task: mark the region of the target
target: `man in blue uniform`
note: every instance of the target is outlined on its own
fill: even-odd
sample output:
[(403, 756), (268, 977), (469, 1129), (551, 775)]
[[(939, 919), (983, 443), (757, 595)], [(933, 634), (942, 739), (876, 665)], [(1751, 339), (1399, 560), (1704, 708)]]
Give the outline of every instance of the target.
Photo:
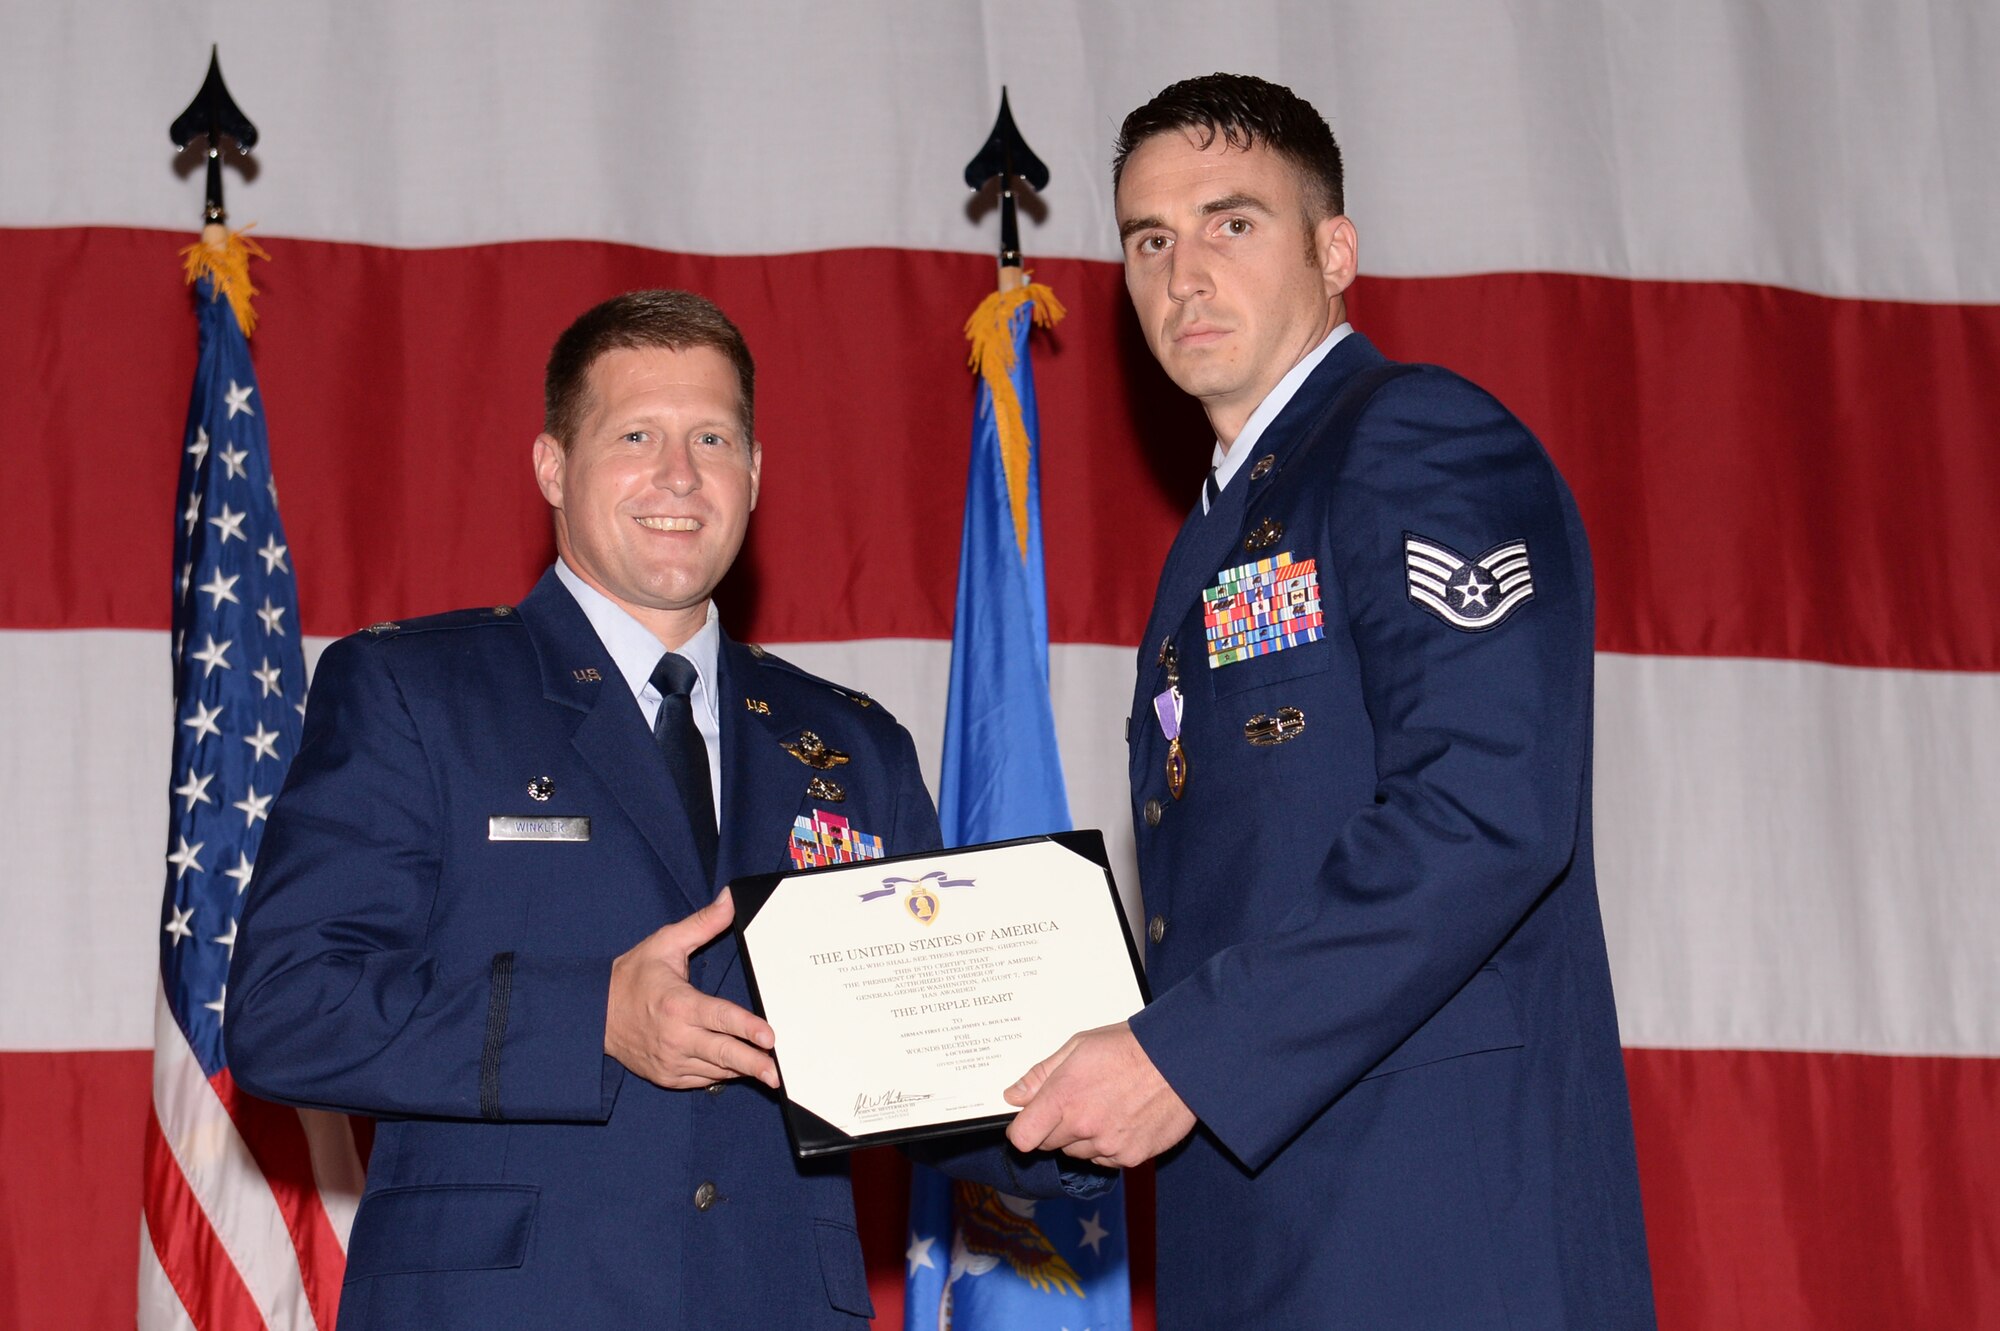
[[(749, 1011), (721, 882), (836, 857), (934, 849), (939, 831), (907, 732), (867, 696), (816, 679), (721, 631), (710, 595), (740, 549), (761, 478), (750, 355), (737, 328), (709, 302), (683, 292), (633, 292), (586, 312), (558, 341), (548, 364), (546, 430), (534, 443), (534, 474), (552, 510), (559, 561), (520, 604), (381, 625), (330, 646), (313, 682), (302, 747), (273, 811), (241, 925), (228, 989), (226, 1034), (235, 1078), (259, 1096), (379, 1117), (366, 1191), (353, 1226), (340, 1318), (343, 1331), (401, 1327), (860, 1326), (872, 1315), (845, 1165), (796, 1163), (781, 1122), (771, 1028)], [(931, 1161), (1012, 1194), (1059, 1195), (1057, 1156), (1032, 1162), (991, 1141), (938, 1147)]]
[(1141, 651), (1130, 728), (1130, 772), (1155, 1003), (1126, 1024), (1080, 1034), (1015, 1086), (1014, 1143), (1127, 1166), (1158, 1156), (1159, 1313), (1162, 1327), (1621, 1328), (1654, 1323), (1630, 1119), (1591, 856), (1592, 585), (1588, 550), (1573, 498), (1535, 438), (1490, 395), (1446, 370), (1388, 362), (1346, 323), (1344, 294), (1356, 275), (1356, 232), (1344, 213), (1339, 152), (1322, 117), (1286, 88), (1221, 74), (1174, 85), (1125, 120), (1113, 170), (1127, 284), (1145, 337), (1170, 378), (1202, 401), (1216, 436), (1213, 472), (1168, 558)]

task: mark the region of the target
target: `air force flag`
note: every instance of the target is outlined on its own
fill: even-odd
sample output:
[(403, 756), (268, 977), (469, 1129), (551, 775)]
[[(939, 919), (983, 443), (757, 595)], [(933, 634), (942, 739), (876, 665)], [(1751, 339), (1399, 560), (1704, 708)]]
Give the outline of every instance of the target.
[(1533, 582), (1526, 542), (1508, 541), (1472, 561), (1431, 539), (1406, 531), (1405, 540), (1408, 598), (1461, 631), (1476, 632), (1496, 627), (1533, 594)]

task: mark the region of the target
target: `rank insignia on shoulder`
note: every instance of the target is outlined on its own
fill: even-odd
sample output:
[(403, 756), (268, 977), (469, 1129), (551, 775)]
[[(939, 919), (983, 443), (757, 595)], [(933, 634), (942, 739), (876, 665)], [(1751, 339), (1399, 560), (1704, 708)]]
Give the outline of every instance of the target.
[(1480, 632), (1497, 626), (1535, 593), (1526, 541), (1509, 541), (1472, 560), (1435, 541), (1406, 531), (1405, 544), (1408, 599), (1462, 632)]
[(783, 744), (784, 749), (809, 767), (823, 771), (850, 762), (850, 756), (829, 746), (814, 732), (806, 730), (801, 732), (796, 740)]
[(789, 840), (789, 854), (795, 868), (803, 869), (882, 858), (886, 851), (879, 835), (864, 833), (852, 828), (844, 817), (817, 809), (810, 815), (801, 815), (796, 818)]
[(1203, 591), (1205, 633), (1209, 666), (1215, 668), (1319, 640), (1324, 636), (1324, 620), (1315, 559), (1296, 560), (1287, 552), (1219, 572), (1217, 584)]

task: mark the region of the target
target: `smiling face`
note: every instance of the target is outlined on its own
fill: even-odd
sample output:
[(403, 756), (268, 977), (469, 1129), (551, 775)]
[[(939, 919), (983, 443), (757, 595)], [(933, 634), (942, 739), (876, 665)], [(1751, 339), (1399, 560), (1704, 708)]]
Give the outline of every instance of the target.
[(1353, 226), (1343, 215), (1313, 221), (1300, 171), (1261, 143), (1232, 148), (1220, 134), (1205, 149), (1191, 132), (1174, 130), (1146, 139), (1126, 159), (1115, 195), (1127, 285), (1145, 337), (1170, 379), (1202, 402), (1219, 439), (1227, 446), (1270, 390), (1345, 317), (1342, 295), (1355, 276), (1356, 241)]
[(703, 626), (710, 596), (741, 548), (761, 477), (761, 451), (744, 421), (737, 370), (723, 354), (704, 345), (681, 350), (653, 347), (613, 349), (596, 358), (587, 372), (586, 409), (566, 447), (546, 432), (534, 441), (534, 464), (538, 484), (553, 510), (557, 550), (573, 572), (651, 629), (666, 648), (677, 648)]

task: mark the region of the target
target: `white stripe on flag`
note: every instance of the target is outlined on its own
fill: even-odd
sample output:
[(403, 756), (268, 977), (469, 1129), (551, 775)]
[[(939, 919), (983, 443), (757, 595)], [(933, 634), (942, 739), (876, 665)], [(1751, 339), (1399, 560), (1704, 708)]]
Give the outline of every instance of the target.
[[(1597, 659), (1597, 857), (1624, 1039), (1634, 1045), (2000, 1056), (2000, 972), (1976, 948), (2000, 933), (2000, 895), (1991, 892), (2000, 836), (1986, 803), (2000, 776), (2000, 674), (1841, 669), (1814, 663), (1600, 655)], [(123, 995), (134, 970), (154, 971), (165, 743), (152, 764), (134, 756), (168, 706), (165, 633), (0, 631), (0, 695), (40, 700), (17, 714), (0, 757), (0, 802), (25, 826), (88, 826), (88, 836), (29, 839), (16, 856), (20, 879), (49, 887), (12, 896), (10, 927), (38, 942), (0, 970), (0, 1049), (140, 1048), (152, 1040), (145, 1007)], [(1051, 691), (1075, 825), (1104, 829), (1129, 910), (1138, 907), (1123, 730), (1136, 656), (1128, 647), (1056, 643), (1051, 650)], [(911, 729), (929, 782), (937, 779), (949, 642), (877, 639), (771, 647), (804, 668), (865, 687)], [(78, 819), (79, 800), (93, 808), (144, 807), (143, 820)], [(50, 999), (71, 992), (98, 1000), (71, 1004)]]
[(316, 1326), (304, 1289), (297, 1255), (270, 1186), (193, 1055), (160, 991), (157, 995), (153, 1100), (164, 1138), (190, 1188), (271, 1331), (309, 1331)]
[(1989, 1056), (2000, 1053), (2000, 971), (1991, 954), (2000, 933), (2000, 825), (1989, 804), (2000, 782), (2000, 675), (1837, 668), (1805, 662), (1599, 655), (1597, 666), (1596, 795), (1598, 865), (1624, 1040), (1629, 1045)]
[(314, 1109), (299, 1109), (298, 1113), (308, 1145), (317, 1191), (342, 1251), (346, 1250), (353, 1221), (365, 1182), (365, 1172), (356, 1149), (352, 1130), (347, 1116)]
[[(1119, 7), (1079, 2), (1008, 7), (928, 5), (916, 44), (902, 0), (787, 7), (777, 23), (766, 6), (603, 6), (493, 21), (481, 0), (441, 0), (421, 5), (362, 5), (354, 21), (328, 25), (317, 7), (259, 6), (254, 22), (229, 24), (228, 81), (267, 139), (313, 169), (268, 172), (244, 201), (269, 234), (428, 247), (552, 237), (605, 240), (691, 253), (762, 254), (868, 247), (990, 252), (992, 220), (939, 196), (987, 132), (1003, 81), (1022, 129), (1062, 191), (1025, 239), (1035, 256), (1117, 257), (1108, 168), (1112, 135), (1124, 115), (1171, 81), (1221, 66), (1287, 81), (1329, 118), (1343, 142), (1368, 273), (1410, 276), (1543, 271), (1654, 279), (1744, 281), (1842, 295), (1925, 301), (2000, 300), (2000, 247), (1968, 242), (2000, 208), (2000, 167), (1975, 128), (2000, 122), (2000, 86), (1988, 77), (2000, 45), (1986, 6), (1839, 0), (1687, 0), (1671, 5), (1563, 6), (1528, 0), (1436, 7), (1279, 0), (1237, 7), (1219, 47), (1204, 3), (1163, 0), (1137, 29)], [(129, 129), (187, 101), (187, 54), (198, 50), (181, 7), (140, 0), (101, 0), (87, 40), (60, 5), (16, 6), (0, 66), (13, 108), (72, 108), (81, 71), (94, 88), (88, 114), (61, 116), (59, 133), (21, 133), (0, 156), (0, 225), (117, 224), (184, 229), (185, 196), (158, 183), (155, 144)], [(727, 137), (598, 133), (598, 126), (697, 123), (720, 98), (733, 102)], [(755, 98), (739, 98), (733, 70), (760, 70)], [(519, 97), (519, 71), (532, 69), (538, 95)], [(386, 165), (370, 145), (392, 138), (399, 150)], [(354, 98), (357, 76), (382, 95)]]

